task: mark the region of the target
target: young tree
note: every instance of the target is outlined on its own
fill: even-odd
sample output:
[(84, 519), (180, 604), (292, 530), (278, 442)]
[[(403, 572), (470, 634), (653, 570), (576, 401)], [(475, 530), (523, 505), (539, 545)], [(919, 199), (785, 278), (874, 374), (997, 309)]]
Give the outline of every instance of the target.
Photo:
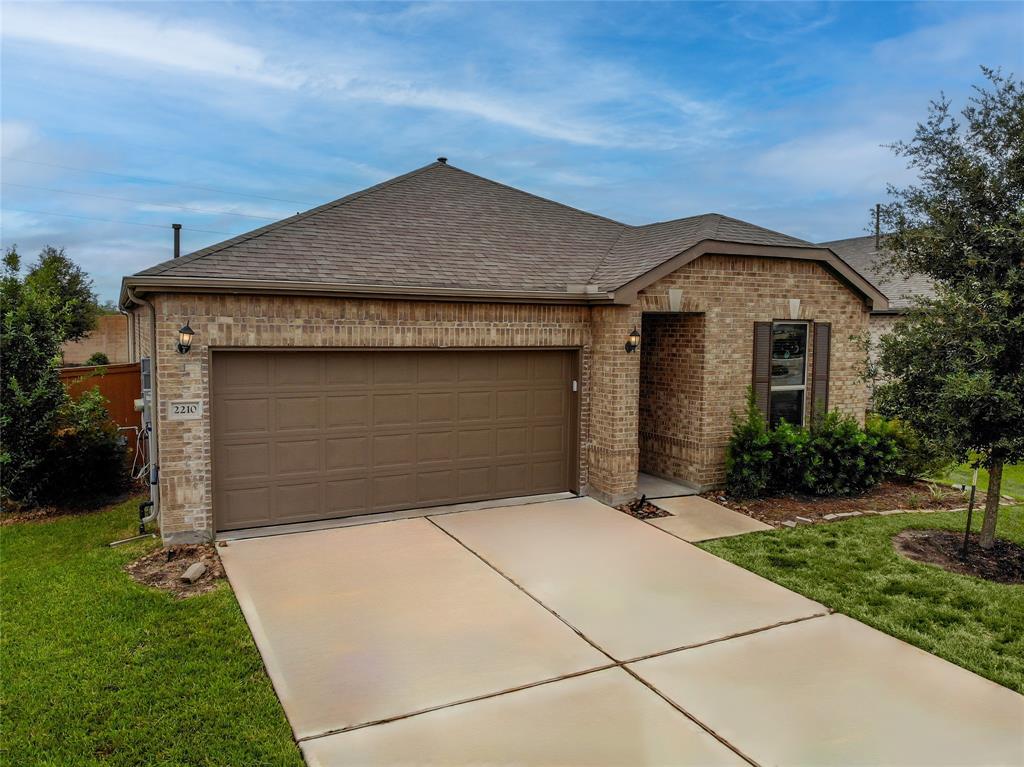
[(66, 255), (63, 248), (58, 249), (47, 245), (40, 253), (36, 262), (29, 269), (25, 279), (26, 284), (52, 297), (63, 310), (67, 321), (63, 332), (65, 341), (79, 340), (96, 327), (96, 321), (102, 311), (97, 302), (92, 279)]
[(944, 96), (930, 105), (928, 119), (917, 127), (913, 140), (892, 146), (917, 173), (920, 182), (902, 189), (889, 187), (892, 202), (882, 208), (882, 221), (888, 232), (884, 244), (896, 273), (922, 273), (935, 281), (936, 297), (920, 301), (882, 342), (880, 364), (888, 380), (875, 391), (879, 410), (904, 419), (928, 437), (941, 440), (961, 461), (976, 453), (990, 477), (980, 545), (990, 549), (994, 544), (1003, 464), (1024, 458), (1024, 91), (1020, 82), (983, 67), (987, 85), (978, 88), (957, 120)]
[(65, 403), (67, 396), (56, 366), (68, 317), (51, 296), (20, 278), (20, 259), (14, 247), (4, 254), (3, 275), (0, 279), (0, 348), (4, 357), (0, 381), (0, 488), (4, 500), (15, 500), (31, 504), (36, 503), (44, 490), (46, 475), (45, 465), (60, 409)]

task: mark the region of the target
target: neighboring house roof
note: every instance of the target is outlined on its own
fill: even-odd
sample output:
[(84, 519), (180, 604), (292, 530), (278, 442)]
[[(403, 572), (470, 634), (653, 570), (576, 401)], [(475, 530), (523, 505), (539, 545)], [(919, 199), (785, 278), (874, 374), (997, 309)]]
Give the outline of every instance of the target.
[(703, 243), (727, 242), (766, 248), (784, 248), (786, 257), (822, 260), (877, 307), (885, 298), (825, 248), (716, 213), (642, 226), (632, 226), (592, 214), (477, 176), (440, 161), (356, 193), (176, 259), (165, 261), (125, 279), (121, 302), (130, 301), (126, 288), (151, 289), (158, 285), (182, 288), (216, 284), (238, 290), (274, 284), (295, 289), (329, 285), (368, 293), (451, 294), (482, 297), (527, 297), (569, 300), (614, 300), (614, 291), (629, 283), (634, 290), (662, 265)]
[(819, 243), (819, 245), (831, 249), (884, 293), (889, 298), (889, 312), (898, 313), (906, 311), (912, 304), (912, 299), (917, 296), (928, 297), (934, 295), (932, 284), (925, 275), (913, 274), (907, 276), (899, 273), (893, 274), (889, 273), (888, 261), (885, 251), (876, 249), (874, 235)]

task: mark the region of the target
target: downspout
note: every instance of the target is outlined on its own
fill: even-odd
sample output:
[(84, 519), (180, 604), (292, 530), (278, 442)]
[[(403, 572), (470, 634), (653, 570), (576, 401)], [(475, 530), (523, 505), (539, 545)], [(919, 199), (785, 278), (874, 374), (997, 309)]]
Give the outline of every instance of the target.
[(148, 515), (142, 516), (140, 506), (140, 529), (143, 529), (145, 524), (156, 520), (159, 516), (160, 505), (159, 488), (159, 406), (158, 391), (156, 313), (154, 305), (150, 302), (135, 295), (131, 287), (127, 287), (126, 292), (130, 301), (149, 308), (150, 316), (151, 379), (152, 397), (152, 422), (151, 426), (153, 433), (150, 461), (150, 476), (151, 510)]
[(132, 316), (124, 309), (118, 306), (118, 311), (126, 318), (127, 334), (126, 332), (128, 350), (127, 348), (128, 360), (130, 362), (134, 361), (134, 329)]

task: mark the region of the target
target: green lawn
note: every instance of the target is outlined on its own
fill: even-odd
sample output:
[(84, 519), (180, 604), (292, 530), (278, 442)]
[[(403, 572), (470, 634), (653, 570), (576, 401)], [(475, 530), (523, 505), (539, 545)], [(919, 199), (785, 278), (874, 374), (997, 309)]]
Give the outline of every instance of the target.
[[(965, 512), (864, 517), (831, 524), (777, 530), (705, 542), (702, 548), (839, 611), (1024, 694), (1024, 586), (997, 584), (910, 561), (895, 553), (890, 538), (903, 529), (939, 528), (963, 530)], [(1024, 544), (1024, 505), (1000, 510), (999, 536)]]
[(151, 541), (110, 549), (105, 543), (132, 535), (137, 501), (129, 501), (108, 511), (40, 523), (23, 523), (0, 529), (0, 609), (3, 613), (0, 628), (0, 726), (3, 732), (0, 763), (15, 765), (302, 765), (301, 757), (233, 594), (226, 582), (210, 593), (179, 601), (167, 594), (135, 584), (120, 568), (156, 544)]
[[(1024, 464), (1014, 464), (1004, 466), (1000, 489), (1002, 495), (1008, 496), (1024, 500)], [(956, 467), (937, 479), (952, 484), (964, 484), (970, 486), (974, 469), (965, 464)], [(984, 493), (988, 487), (988, 473), (982, 468), (979, 472), (978, 487), (978, 504), (984, 506)]]

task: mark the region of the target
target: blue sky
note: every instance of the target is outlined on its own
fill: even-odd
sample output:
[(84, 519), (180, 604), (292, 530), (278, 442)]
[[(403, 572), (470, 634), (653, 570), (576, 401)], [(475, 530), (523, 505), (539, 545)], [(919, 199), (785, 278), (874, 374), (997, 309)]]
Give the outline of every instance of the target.
[(912, 177), (882, 144), (908, 136), (940, 90), (962, 105), (983, 64), (1024, 75), (1024, 4), (949, 3), (543, 4), (135, 3), (108, 4), (2, 3), (2, 243), (32, 257), (45, 244), (61, 245), (94, 276), (101, 299), (115, 298), (121, 277), (170, 256), (170, 222), (182, 222), (187, 252), (448, 156), (456, 166), (622, 221), (640, 224), (715, 210), (815, 241), (864, 234), (871, 205), (884, 197), (885, 182), (906, 183)]

